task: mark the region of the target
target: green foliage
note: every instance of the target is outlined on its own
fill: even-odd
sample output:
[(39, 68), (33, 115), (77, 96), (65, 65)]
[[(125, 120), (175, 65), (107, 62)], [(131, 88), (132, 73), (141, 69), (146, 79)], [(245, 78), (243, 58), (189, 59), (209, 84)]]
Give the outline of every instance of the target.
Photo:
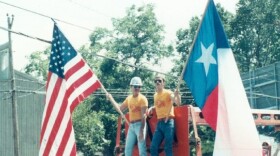
[(86, 156), (94, 155), (95, 152), (99, 152), (103, 150), (107, 146), (109, 146), (110, 142), (109, 140), (104, 139), (105, 137), (105, 131), (103, 123), (101, 120), (101, 118), (104, 113), (105, 112), (92, 112), (90, 108), (90, 101), (93, 99), (87, 99), (86, 101), (79, 105), (77, 107), (74, 112), (73, 116), (73, 120), (76, 139), (77, 145), (78, 150), (82, 152)]
[[(196, 33), (197, 33), (199, 25), (201, 19), (198, 17), (194, 17), (189, 21), (189, 25), (188, 28), (183, 28), (179, 29), (176, 33), (177, 38), (176, 45), (176, 49), (177, 51), (180, 55), (180, 59), (176, 60), (175, 66), (174, 66), (171, 71), (175, 76), (180, 75), (187, 61), (189, 55), (192, 49), (190, 48), (192, 48)], [(217, 7), (217, 9), (220, 14), (221, 19), (224, 25), (224, 28), (226, 32), (230, 32), (230, 26), (229, 24), (231, 20), (234, 16), (223, 8), (222, 8), (220, 4), (218, 2)], [(187, 99), (182, 99), (182, 103), (188, 104), (192, 104), (193, 100), (190, 98), (185, 98)], [(186, 86), (185, 82), (183, 82), (180, 88), (186, 88)], [(186, 97), (191, 97), (191, 95), (187, 93), (186, 93), (182, 95)]]
[(101, 60), (100, 58), (95, 56), (96, 53), (93, 52), (92, 49), (89, 48), (85, 46), (81, 46), (83, 47), (79, 48), (78, 52), (82, 55), (83, 59), (85, 59), (85, 60), (90, 67), (94, 69), (98, 69), (99, 65), (100, 67)]
[(240, 70), (245, 72), (256, 68), (265, 66), (276, 62), (280, 60), (280, 56), (279, 52), (280, 48), (280, 21), (279, 23), (280, 15), (280, 0), (268, 0), (264, 1), (256, 0), (239, 0), (237, 12), (235, 18), (231, 21), (232, 34), (231, 38), (234, 42), (232, 47), (239, 65)]
[[(279, 48), (280, 38), (280, 25), (279, 21), (280, 17), (280, 1), (276, 0), (269, 0), (265, 1), (257, 0), (240, 0), (238, 4), (238, 9), (236, 15), (234, 15), (226, 11), (217, 3), (217, 8), (226, 33), (228, 36), (229, 42), (235, 55), (240, 71), (245, 72), (255, 68), (262, 67), (276, 62), (280, 60)], [(197, 17), (193, 17), (189, 23), (189, 28), (185, 29), (181, 29), (177, 31), (177, 37), (178, 39), (176, 47), (177, 51), (181, 54), (181, 58), (180, 62), (184, 61), (185, 62), (190, 52), (191, 47), (200, 21)], [(203, 127), (201, 127), (197, 130), (204, 132), (198, 135), (201, 137), (203, 150), (203, 155), (212, 155), (214, 133)], [(278, 142), (280, 137), (280, 135), (277, 133), (269, 133), (270, 135), (275, 137)], [(270, 132), (270, 130), (259, 128), (260, 133), (264, 133), (264, 135), (268, 135), (267, 131)], [(179, 71), (177, 70), (184, 67), (178, 61), (178, 65), (172, 71)], [(207, 136), (211, 136), (208, 139)]]
[[(187, 62), (186, 61), (188, 56), (191, 50), (193, 50), (189, 48), (192, 48), (192, 43), (194, 42), (195, 36), (198, 30), (199, 24), (201, 19), (197, 17), (193, 17), (189, 22), (189, 28), (184, 29), (182, 28), (178, 30), (176, 34), (177, 36), (176, 47), (177, 51), (181, 54), (181, 58), (179, 61)], [(219, 13), (224, 26), (224, 28), (226, 32), (228, 35), (231, 29), (230, 28), (229, 22), (230, 24), (231, 19), (233, 19), (233, 15), (227, 11), (222, 8), (220, 4), (217, 4), (217, 9)], [(178, 65), (182, 66), (184, 64), (180, 63)]]
[(101, 115), (100, 113), (102, 119), (100, 120), (104, 123), (105, 133), (105, 137), (103, 137), (108, 139), (106, 140), (110, 140), (110, 144), (104, 147), (103, 154), (106, 155), (112, 155), (114, 151), (115, 147), (116, 138), (117, 124), (117, 118), (118, 116), (114, 113), (110, 113), (106, 111), (103, 111)]
[[(200, 137), (201, 143), (201, 144), (203, 156), (212, 156), (213, 154), (214, 145), (215, 133), (210, 127), (206, 126), (198, 126), (197, 128), (199, 139)], [(195, 146), (196, 148), (195, 138), (193, 128), (191, 123), (190, 126), (190, 151), (191, 155), (195, 156), (196, 155), (196, 151)]]
[[(154, 6), (149, 4), (138, 8), (133, 6), (128, 9), (124, 17), (116, 19), (112, 19), (113, 29), (109, 30), (105, 28), (96, 28), (90, 36), (90, 47), (82, 46), (79, 51), (101, 81), (105, 88), (109, 90), (117, 102), (121, 103), (129, 93), (129, 84), (130, 80), (133, 76), (137, 76), (141, 77), (144, 83), (142, 91), (154, 89), (153, 78), (155, 73), (139, 68), (138, 67), (148, 68), (153, 65), (158, 65), (163, 58), (170, 57), (174, 53), (173, 46), (164, 44), (164, 26), (158, 23), (153, 11)], [(280, 14), (280, 1), (276, 0), (268, 0), (264, 1), (256, 0), (239, 0), (236, 16), (224, 10), (218, 3), (217, 6), (225, 30), (241, 71), (247, 71), (253, 68), (263, 66), (280, 60), (279, 46), (280, 28), (279, 18)], [(104, 155), (113, 155), (115, 143), (116, 127), (118, 114), (99, 89), (91, 97), (77, 107), (73, 115), (73, 120), (78, 150), (83, 152), (86, 155), (94, 155), (94, 153), (102, 151)], [(180, 56), (170, 74), (175, 76), (176, 80), (171, 76), (166, 78), (167, 88), (175, 88), (177, 78), (186, 62), (201, 19), (198, 17), (193, 17), (186, 28), (179, 29), (176, 34), (178, 39), (176, 43), (176, 49)], [(25, 68), (25, 72), (42, 79), (46, 81), (47, 76), (50, 48), (42, 52), (34, 52), (29, 57), (29, 63)], [(201, 137), (203, 149), (203, 155), (212, 155), (213, 146), (214, 132), (207, 127), (199, 127), (199, 136)], [(152, 93), (147, 93), (146, 96), (151, 97), (148, 104), (153, 106)], [(107, 60), (98, 56), (101, 55), (112, 58)], [(194, 101), (181, 101), (184, 103), (191, 103)], [(118, 62), (112, 59), (120, 60), (122, 63)], [(186, 86), (183, 82), (182, 86)]]
[[(163, 44), (164, 39), (163, 32), (164, 34), (163, 26), (159, 24), (154, 14), (152, 5), (145, 5), (138, 8), (133, 6), (128, 9), (126, 16), (121, 18), (112, 20), (113, 26), (113, 30), (109, 30), (104, 28), (98, 28), (90, 35), (91, 45), (90, 49), (92, 54), (90, 55), (101, 54), (113, 59), (104, 59), (100, 61), (98, 75), (105, 88), (109, 88), (113, 96), (117, 102), (122, 103), (129, 94), (129, 83), (131, 78), (135, 76), (141, 77), (144, 84), (142, 91), (146, 90), (150, 90), (155, 87), (153, 81), (154, 73), (137, 67), (149, 68), (148, 62), (154, 65), (158, 64), (161, 59), (171, 55), (173, 51), (171, 44), (167, 46)], [(105, 138), (112, 141), (109, 147), (105, 150), (107, 155), (112, 155), (115, 147), (116, 126), (118, 114), (104, 96), (98, 96), (91, 105), (92, 110), (100, 112), (106, 112), (106, 114), (102, 114), (101, 117), (106, 131), (105, 134)], [(153, 103), (152, 98), (148, 100), (151, 106)], [(145, 96), (153, 97), (150, 94)], [(127, 92), (123, 90), (127, 88)], [(116, 60), (120, 60), (122, 63)]]
[(115, 28), (115, 35), (117, 36), (113, 42), (114, 48), (113, 50), (115, 54), (119, 54), (120, 57), (126, 59), (130, 58), (134, 58), (133, 65), (141, 65), (141, 60), (145, 60), (156, 63), (163, 57), (171, 54), (169, 50), (166, 46), (162, 44), (164, 38), (162, 34), (163, 32), (163, 25), (158, 24), (158, 22), (153, 11), (153, 5), (147, 5), (137, 8), (133, 6), (127, 11), (127, 15), (123, 18), (119, 19), (113, 19), (113, 24)]
[(40, 51), (33, 52), (30, 56), (26, 57), (28, 58), (28, 62), (31, 62), (25, 66), (24, 71), (26, 73), (38, 78), (40, 80), (46, 81), (47, 77), (48, 70), (49, 58), (50, 52), (50, 48), (48, 48), (42, 52)]

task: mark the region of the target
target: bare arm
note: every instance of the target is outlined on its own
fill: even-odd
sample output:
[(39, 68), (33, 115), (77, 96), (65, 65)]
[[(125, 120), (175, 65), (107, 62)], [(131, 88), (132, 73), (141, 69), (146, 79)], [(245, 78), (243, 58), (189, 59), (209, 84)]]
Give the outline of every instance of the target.
[(141, 106), (141, 119), (142, 121), (146, 119), (146, 114), (148, 106), (147, 108), (147, 106), (143, 106), (142, 108)]
[(178, 90), (176, 89), (172, 95), (171, 93), (171, 98), (172, 102), (176, 104), (177, 106), (181, 105), (181, 96)]
[(155, 106), (151, 106), (148, 110), (147, 114), (150, 118), (153, 113), (154, 108), (155, 110)]
[(139, 136), (139, 140), (143, 140), (144, 138), (144, 128), (146, 125), (146, 118), (147, 106), (143, 106), (145, 107), (141, 107), (141, 126), (139, 134), (141, 134)]
[(119, 106), (119, 109), (123, 112), (126, 108), (127, 110), (127, 106), (123, 104), (119, 105), (114, 99), (111, 94), (108, 94), (106, 95), (110, 102), (117, 106)]
[(127, 108), (127, 106), (123, 104), (121, 104), (120, 107), (120, 109), (122, 112), (126, 110)]

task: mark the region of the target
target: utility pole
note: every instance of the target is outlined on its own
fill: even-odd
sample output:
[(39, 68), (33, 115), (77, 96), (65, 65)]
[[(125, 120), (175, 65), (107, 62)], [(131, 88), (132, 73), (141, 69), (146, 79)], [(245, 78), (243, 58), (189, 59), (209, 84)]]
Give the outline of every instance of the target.
[[(14, 156), (19, 156), (19, 143), (18, 130), (18, 126), (17, 109), (17, 101), (15, 80), (13, 62), (13, 54), (12, 49), (11, 32), (9, 31), (8, 30), (9, 48), (9, 58), (10, 76), (11, 82), (12, 100), (12, 111), (13, 129), (14, 149)], [(8, 29), (10, 30), (12, 29), (13, 19), (14, 21), (14, 16), (12, 15), (11, 17), (7, 14)]]

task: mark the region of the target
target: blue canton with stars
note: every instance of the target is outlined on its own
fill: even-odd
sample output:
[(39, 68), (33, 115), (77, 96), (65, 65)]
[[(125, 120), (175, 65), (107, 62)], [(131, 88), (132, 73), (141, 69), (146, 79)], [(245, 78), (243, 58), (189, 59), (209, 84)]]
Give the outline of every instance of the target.
[(53, 36), (51, 52), (50, 60), (49, 69), (52, 73), (56, 73), (59, 77), (64, 78), (64, 68), (65, 64), (77, 55), (77, 53), (72, 46), (59, 29), (56, 24), (54, 25)]

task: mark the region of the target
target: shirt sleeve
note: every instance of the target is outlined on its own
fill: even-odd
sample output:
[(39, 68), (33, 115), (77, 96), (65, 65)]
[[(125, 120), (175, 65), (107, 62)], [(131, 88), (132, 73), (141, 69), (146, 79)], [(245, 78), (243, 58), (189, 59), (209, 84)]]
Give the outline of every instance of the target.
[[(167, 92), (169, 96), (167, 97), (168, 101), (171, 101), (171, 97), (173, 93), (171, 90), (168, 90)], [(174, 96), (174, 95), (173, 94), (173, 96)]]
[(141, 100), (141, 107), (149, 106), (148, 105), (148, 101), (146, 97), (144, 95)]
[(122, 104), (123, 105), (127, 107), (128, 107), (128, 98), (130, 97), (127, 97)]

